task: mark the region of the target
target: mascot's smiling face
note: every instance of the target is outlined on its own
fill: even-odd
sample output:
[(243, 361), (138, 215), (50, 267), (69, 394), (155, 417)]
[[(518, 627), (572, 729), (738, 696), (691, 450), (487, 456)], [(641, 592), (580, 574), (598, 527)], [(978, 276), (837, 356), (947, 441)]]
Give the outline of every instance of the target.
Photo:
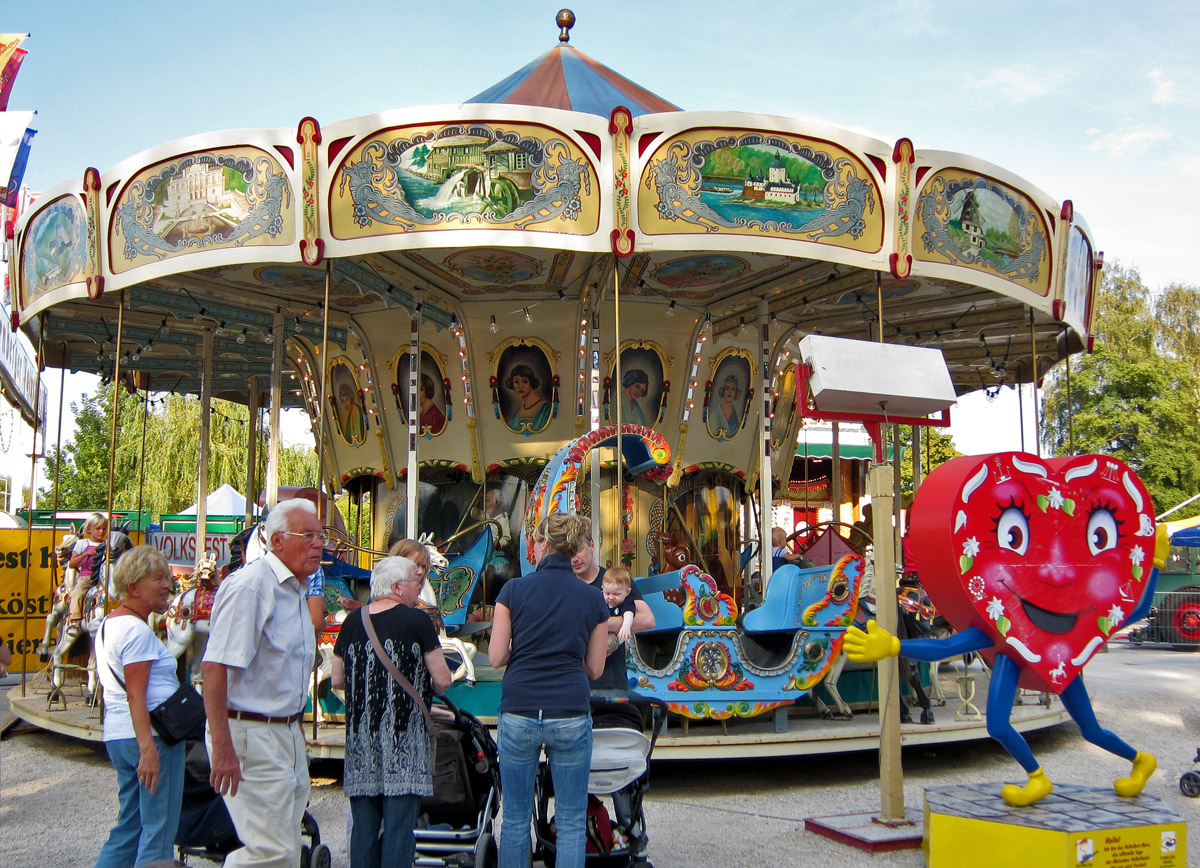
[(956, 629), (976, 626), (991, 635), (996, 647), (984, 656), (1004, 653), (1022, 666), (1021, 686), (1060, 693), (1096, 651), (1122, 623), (1144, 593), (1152, 565), (1155, 530), (1152, 505), (1144, 485), (1123, 462), (1100, 454), (1049, 460), (1018, 452), (955, 459), (939, 467), (921, 486), (913, 506), (912, 531), (917, 571), (932, 601)]

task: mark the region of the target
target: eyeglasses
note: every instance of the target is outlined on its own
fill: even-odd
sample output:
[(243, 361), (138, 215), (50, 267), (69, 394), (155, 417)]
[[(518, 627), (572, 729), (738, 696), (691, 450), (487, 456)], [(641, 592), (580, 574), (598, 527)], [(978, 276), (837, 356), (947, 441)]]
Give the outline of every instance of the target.
[(303, 538), (306, 544), (311, 544), (318, 540), (325, 542), (330, 539), (330, 534), (328, 531), (314, 532), (301, 532), (281, 531), (283, 535), (295, 536)]

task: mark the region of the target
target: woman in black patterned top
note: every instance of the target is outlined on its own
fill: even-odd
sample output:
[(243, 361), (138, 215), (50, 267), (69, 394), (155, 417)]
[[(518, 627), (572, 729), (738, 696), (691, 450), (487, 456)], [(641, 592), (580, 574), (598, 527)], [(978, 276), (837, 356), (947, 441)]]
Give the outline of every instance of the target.
[[(429, 741), (423, 712), (379, 660), (364, 628), (361, 609), (352, 611), (342, 625), (335, 647), (331, 684), (346, 691), (346, 731), (343, 790), (350, 800), (353, 822), (350, 845), (351, 868), (378, 868), (382, 866), (414, 864), (414, 829), (422, 796), (433, 794)], [(426, 701), (450, 687), (451, 676), (429, 616), (414, 607), (422, 584), (411, 561), (401, 557), (386, 557), (379, 562), (371, 576), (371, 602), (366, 608), (384, 651)]]

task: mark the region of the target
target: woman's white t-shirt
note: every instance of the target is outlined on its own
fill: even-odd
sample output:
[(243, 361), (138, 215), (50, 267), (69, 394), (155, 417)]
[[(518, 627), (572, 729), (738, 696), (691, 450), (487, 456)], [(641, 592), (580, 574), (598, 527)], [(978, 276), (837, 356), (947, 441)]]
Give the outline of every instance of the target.
[(151, 711), (172, 695), (178, 687), (177, 662), (163, 643), (139, 617), (128, 615), (106, 618), (97, 634), (96, 648), (97, 672), (104, 690), (105, 712), (103, 724), (103, 741), (111, 741), (136, 737), (130, 715), (126, 692), (117, 679), (118, 674), (125, 681), (124, 665), (152, 661), (147, 691), (147, 707)]

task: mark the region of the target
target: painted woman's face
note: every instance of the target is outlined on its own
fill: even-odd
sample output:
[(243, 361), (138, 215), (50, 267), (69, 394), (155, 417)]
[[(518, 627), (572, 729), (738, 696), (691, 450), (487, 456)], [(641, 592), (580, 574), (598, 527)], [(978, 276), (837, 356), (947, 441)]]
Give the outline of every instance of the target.
[(530, 382), (526, 377), (515, 374), (511, 376), (513, 392), (521, 398), (528, 396), (531, 392)]
[(638, 399), (645, 395), (646, 391), (646, 384), (639, 382), (635, 382), (628, 387), (626, 391), (629, 396), (633, 399)]
[(732, 403), (736, 398), (737, 386), (733, 384), (727, 384), (722, 389), (721, 393), (723, 400), (727, 403)]

